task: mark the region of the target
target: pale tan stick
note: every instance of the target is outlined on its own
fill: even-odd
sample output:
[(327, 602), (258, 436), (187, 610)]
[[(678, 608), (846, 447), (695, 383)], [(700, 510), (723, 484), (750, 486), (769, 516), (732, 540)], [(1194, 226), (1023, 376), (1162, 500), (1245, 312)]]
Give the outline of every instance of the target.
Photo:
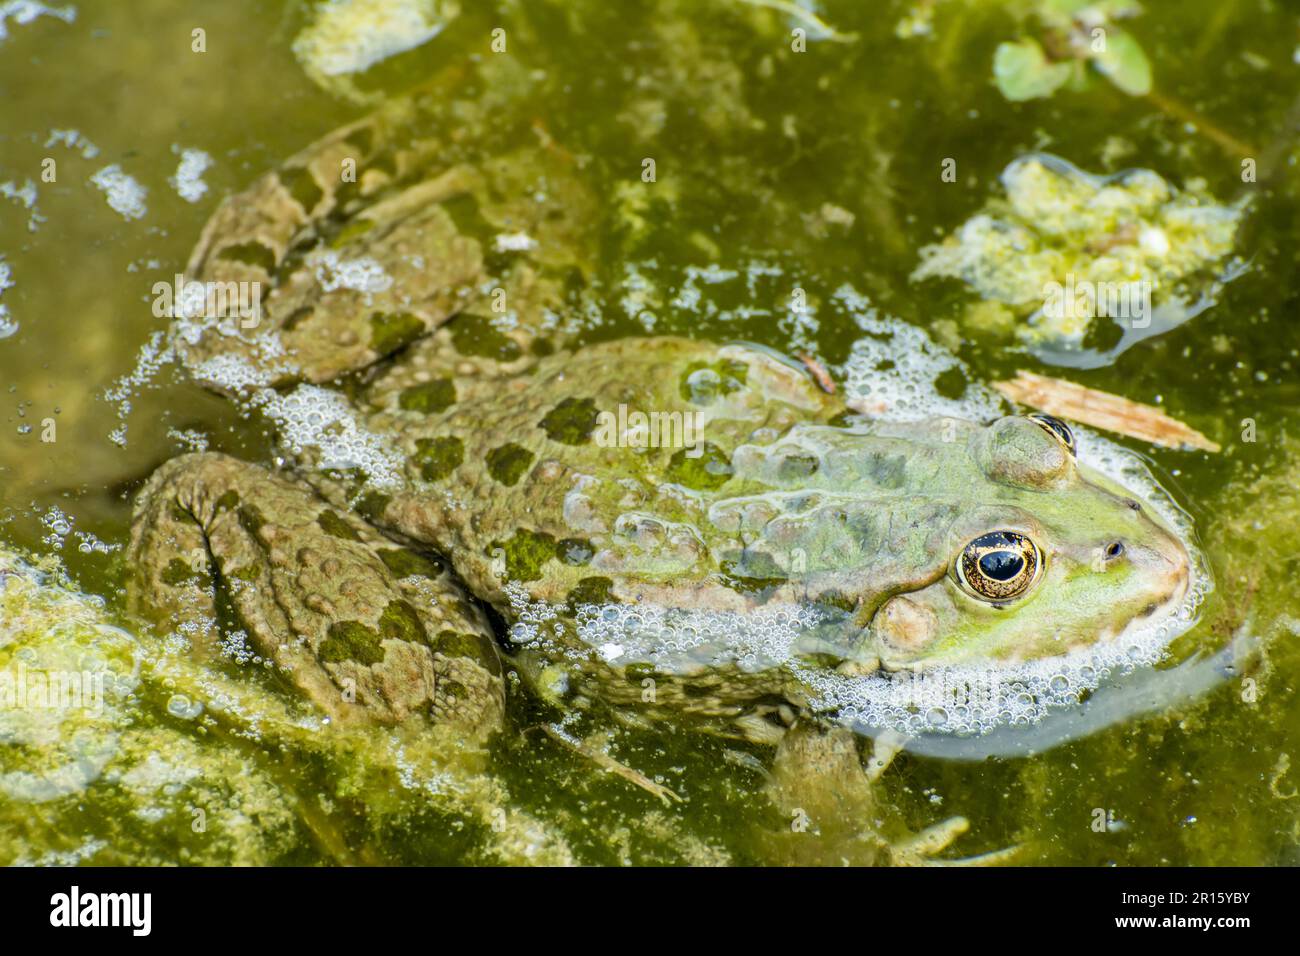
[(1043, 376), (1020, 370), (1015, 379), (994, 383), (995, 389), (1011, 400), (1057, 416), (1170, 448), (1187, 448), (1218, 452), (1221, 447), (1201, 433), (1172, 418), (1159, 409), (1109, 393), (1084, 387), (1069, 381)]
[(569, 739), (549, 725), (541, 724), (540, 728), (552, 739), (594, 762), (603, 769), (618, 775), (662, 800), (667, 806), (674, 802), (682, 802), (682, 798), (670, 789), (651, 780), (643, 774), (619, 762), (603, 751)]

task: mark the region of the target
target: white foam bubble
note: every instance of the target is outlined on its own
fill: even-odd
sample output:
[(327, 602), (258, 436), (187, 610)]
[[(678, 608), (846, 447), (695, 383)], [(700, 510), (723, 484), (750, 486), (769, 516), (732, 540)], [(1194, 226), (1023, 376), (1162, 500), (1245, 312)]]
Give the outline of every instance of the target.
[(76, 16), (76, 8), (71, 4), (61, 7), (52, 7), (33, 0), (8, 0), (0, 4), (0, 41), (7, 39), (9, 34), (7, 24), (11, 20), (17, 24), (24, 25), (30, 23), (39, 17), (47, 17), (59, 19), (66, 23), (74, 23)]
[(382, 293), (392, 287), (393, 280), (378, 261), (370, 257), (344, 258), (335, 250), (323, 249), (312, 254), (310, 260), (314, 267), (316, 278), (324, 292), (328, 293), (341, 289), (351, 290), (369, 294)]
[(517, 232), (513, 233), (499, 233), (494, 238), (494, 247), (497, 252), (506, 252), (517, 251), (524, 252), (533, 250), (538, 246), (538, 242), (525, 232)]
[(203, 150), (191, 148), (182, 149), (177, 145), (172, 145), (172, 151), (181, 157), (175, 174), (167, 181), (185, 201), (196, 204), (207, 192), (209, 187), (202, 179), (203, 173), (214, 164), (211, 156)]
[(383, 488), (399, 487), (403, 481), (403, 458), (384, 438), (367, 430), (357, 419), (355, 410), (346, 397), (337, 391), (312, 385), (302, 385), (283, 395), (270, 388), (257, 392), (251, 402), (275, 422), (280, 440), (291, 454), (298, 456), (309, 450), (315, 451), (318, 457), (315, 466), (321, 469), (344, 469), (359, 468), (365, 471), (372, 485)]
[(95, 159), (99, 153), (99, 148), (79, 131), (74, 129), (51, 129), (49, 134), (44, 144), (44, 148), (61, 145), (81, 153), (82, 157), (86, 159)]
[[(876, 419), (894, 421), (943, 416), (979, 421), (988, 420), (1003, 414), (1004, 403), (995, 391), (975, 382), (966, 366), (946, 349), (936, 343), (924, 329), (888, 317), (880, 317), (869, 301), (850, 286), (844, 284), (833, 294), (832, 300), (845, 310), (867, 335), (855, 343), (844, 367), (846, 400), (850, 406)], [(935, 391), (935, 378), (953, 369), (959, 370), (968, 382), (963, 394), (954, 400)]]
[[(0, 339), (8, 338), (18, 331), (19, 325), (10, 318), (9, 310), (4, 304), (0, 302)], [(4, 257), (0, 255), (0, 296), (6, 290), (13, 287), (12, 272)]]
[(90, 181), (103, 192), (110, 207), (128, 221), (141, 219), (148, 213), (145, 201), (147, 190), (135, 179), (123, 171), (118, 164), (112, 164), (101, 169), (90, 177)]
[(0, 183), (0, 196), (20, 205), (29, 212), (27, 227), (29, 232), (36, 232), (40, 224), (46, 221), (37, 208), (36, 203), (38, 197), (36, 184), (30, 179), (25, 179), (21, 187), (17, 182), (12, 180)]

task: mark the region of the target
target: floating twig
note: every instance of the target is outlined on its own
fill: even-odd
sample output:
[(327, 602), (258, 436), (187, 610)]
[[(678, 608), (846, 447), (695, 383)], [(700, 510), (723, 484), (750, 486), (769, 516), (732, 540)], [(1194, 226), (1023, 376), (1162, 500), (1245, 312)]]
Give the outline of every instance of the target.
[(603, 769), (619, 776), (657, 797), (669, 806), (672, 802), (682, 802), (682, 798), (670, 789), (651, 780), (643, 774), (621, 763), (607, 753), (583, 742), (575, 742), (548, 724), (540, 724), (540, 728), (553, 740), (594, 762)]
[(1015, 379), (994, 383), (994, 387), (1010, 400), (1064, 418), (1170, 448), (1187, 448), (1218, 452), (1221, 446), (1198, 431), (1169, 416), (1159, 409), (1109, 393), (1085, 387), (1068, 381), (1019, 370)]

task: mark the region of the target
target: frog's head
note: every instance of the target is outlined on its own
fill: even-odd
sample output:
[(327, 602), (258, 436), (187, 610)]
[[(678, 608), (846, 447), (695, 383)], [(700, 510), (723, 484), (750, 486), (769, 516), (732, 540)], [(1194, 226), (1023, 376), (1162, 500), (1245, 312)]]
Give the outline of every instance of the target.
[(938, 543), (932, 535), (928, 543), (937, 553), (920, 575), (860, 605), (858, 619), (871, 654), (887, 669), (921, 669), (936, 664), (995, 659), (1015, 661), (1057, 655), (1078, 647), (1117, 639), (1130, 625), (1154, 618), (1183, 598), (1189, 585), (1190, 559), (1186, 548), (1155, 515), (1152, 509), (1114, 482), (1078, 463), (1069, 426), (1049, 416), (1005, 417), (984, 428), (973, 429), (957, 454), (945, 460), (964, 484)]

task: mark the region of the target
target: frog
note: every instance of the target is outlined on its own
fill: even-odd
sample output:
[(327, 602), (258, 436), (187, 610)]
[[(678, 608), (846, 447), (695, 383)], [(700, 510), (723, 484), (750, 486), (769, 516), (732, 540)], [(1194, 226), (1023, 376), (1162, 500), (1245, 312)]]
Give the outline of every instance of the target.
[[(787, 665), (756, 666), (717, 646), (643, 655), (585, 642), (579, 624), (612, 609), (747, 619), (815, 610), (829, 621), (799, 653), (806, 666), (843, 675), (917, 673), (950, 665), (1019, 663), (1111, 640), (1178, 605), (1189, 587), (1189, 550), (1151, 505), (1080, 460), (1071, 427), (1051, 416), (1011, 414), (987, 423), (943, 416), (890, 422), (859, 413), (808, 364), (757, 344), (651, 335), (578, 343), (572, 316), (593, 306), (604, 205), (583, 161), (536, 124), (511, 124), (490, 105), (412, 93), (328, 134), (223, 201), (203, 228), (185, 271), (203, 289), (257, 289), (255, 313), (199, 314), (177, 307), (170, 347), (195, 382), (288, 424), (271, 462), (251, 462), (218, 452), (191, 452), (160, 465), (136, 495), (127, 559), (131, 613), (185, 639), (198, 659), (217, 661), (233, 627), (268, 665), (282, 689), (318, 709), (334, 729), (415, 724), (481, 748), (507, 729), (507, 692), (526, 692), (570, 713), (599, 709), (634, 727), (666, 716), (776, 752), (773, 803), (792, 807), (826, 764), (834, 789), (871, 801), (887, 757), (859, 773), (862, 743), (822, 715), (806, 681)], [(904, 841), (892, 860), (917, 860), (940, 852), (966, 827), (957, 817), (923, 840)]]

